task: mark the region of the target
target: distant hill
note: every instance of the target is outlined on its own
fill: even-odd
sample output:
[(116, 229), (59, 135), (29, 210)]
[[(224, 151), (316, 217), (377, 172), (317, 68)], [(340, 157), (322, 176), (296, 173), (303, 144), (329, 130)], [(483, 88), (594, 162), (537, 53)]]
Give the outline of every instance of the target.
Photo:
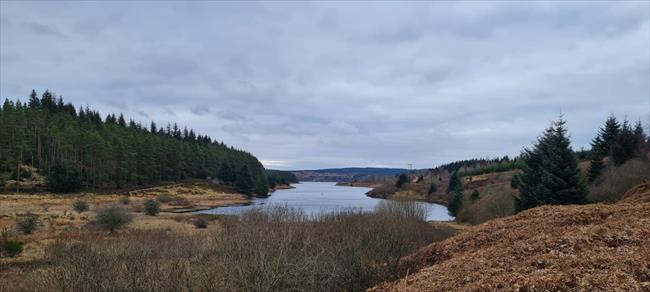
[(336, 168), (312, 170), (300, 170), (292, 171), (298, 179), (299, 181), (340, 182), (352, 182), (356, 180), (361, 180), (373, 176), (395, 176), (408, 171), (407, 169), (393, 168), (354, 167), (350, 167), (348, 168)]

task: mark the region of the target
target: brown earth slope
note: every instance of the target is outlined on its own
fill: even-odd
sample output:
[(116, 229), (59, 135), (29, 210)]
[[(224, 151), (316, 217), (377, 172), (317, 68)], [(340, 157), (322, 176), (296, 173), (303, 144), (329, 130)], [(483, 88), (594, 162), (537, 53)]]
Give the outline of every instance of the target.
[(442, 242), (432, 244), (403, 261), (403, 271), (409, 271), (410, 275), (394, 282), (380, 285), (370, 290), (377, 291), (485, 291), (489, 290), (580, 291), (650, 291), (650, 186), (646, 184), (630, 191), (629, 199), (612, 205), (600, 204), (577, 206), (545, 206), (529, 210), (510, 217), (487, 222)]

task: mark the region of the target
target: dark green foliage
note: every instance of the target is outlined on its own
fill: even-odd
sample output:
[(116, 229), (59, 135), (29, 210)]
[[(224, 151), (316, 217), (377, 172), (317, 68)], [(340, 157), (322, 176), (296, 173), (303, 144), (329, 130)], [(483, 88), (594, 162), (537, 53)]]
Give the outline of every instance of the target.
[(17, 224), (17, 229), (25, 234), (31, 234), (37, 229), (39, 221), (37, 215), (29, 212), (26, 215), (21, 218), (19, 218), (16, 224)]
[(647, 145), (645, 142), (646, 137), (640, 122), (636, 123), (634, 130), (626, 119), (621, 126), (614, 116), (610, 116), (606, 121), (604, 126), (600, 129), (597, 136), (592, 140), (591, 161), (588, 177), (588, 181), (592, 183), (598, 178), (605, 167), (603, 159), (609, 156), (612, 164), (618, 166), (635, 157), (645, 158), (647, 155)]
[(408, 183), (408, 176), (405, 174), (403, 173), (399, 175), (397, 180), (395, 184), (395, 185), (397, 188), (401, 188), (405, 183)]
[(9, 257), (13, 257), (19, 254), (23, 251), (23, 243), (19, 241), (10, 240), (9, 236), (10, 234), (7, 228), (3, 228), (0, 232), (0, 257), (6, 256)]
[(598, 131), (597, 137), (592, 140), (592, 151), (599, 153), (603, 156), (609, 155), (612, 150), (612, 146), (616, 143), (621, 130), (621, 125), (613, 115), (610, 115), (607, 119), (604, 126)]
[(288, 171), (275, 170), (267, 169), (266, 174), (268, 182), (270, 188), (274, 188), (278, 185), (287, 185), (292, 183), (296, 183), (299, 181), (296, 177), (292, 172)]
[(437, 192), (437, 185), (435, 183), (431, 183), (430, 188), (429, 186), (428, 193), (429, 195), (434, 193)]
[(66, 163), (58, 161), (52, 167), (49, 173), (48, 180), (48, 185), (50, 189), (54, 192), (61, 193), (67, 193), (76, 191), (80, 189), (81, 185), (81, 179), (79, 171), (70, 163)]
[(480, 195), (479, 191), (475, 189), (471, 194), (470, 198), (472, 201), (473, 202), (477, 201), (480, 197)]
[(462, 190), (463, 188), (462, 183), (459, 176), (457, 172), (454, 172), (450, 178), (449, 183), (447, 189), (447, 193), (449, 193), (453, 192), (457, 190)]
[(590, 163), (590, 167), (588, 171), (588, 181), (590, 182), (594, 182), (600, 175), (604, 167), (604, 165), (601, 157), (596, 155), (595, 156), (595, 157), (591, 159)]
[(89, 206), (85, 201), (81, 200), (78, 200), (73, 203), (73, 208), (76, 212), (81, 213), (82, 213), (89, 210)]
[(560, 118), (547, 128), (532, 149), (525, 149), (520, 157), (525, 165), (522, 173), (515, 176), (513, 183), (521, 194), (515, 198), (517, 212), (545, 204), (573, 204), (584, 203), (587, 191), (580, 178), (580, 172), (575, 154), (571, 149), (564, 120)]
[(462, 193), (464, 192), (462, 183), (458, 174), (458, 172), (454, 172), (451, 177), (449, 183), (447, 190), (448, 196), (448, 203), (447, 208), (450, 215), (455, 217), (462, 206), (464, 194)]
[(208, 222), (206, 219), (202, 218), (196, 218), (192, 220), (192, 224), (197, 228), (199, 229), (203, 229), (207, 228), (208, 224)]
[[(462, 176), (466, 176), (477, 175), (497, 171), (506, 171), (518, 168), (519, 164), (516, 164), (517, 158), (513, 159), (507, 156), (499, 158), (491, 159), (486, 158), (478, 159), (461, 160), (442, 165), (438, 167), (446, 170), (451, 173), (456, 172), (460, 172)], [(490, 170), (489, 167), (495, 167)], [(494, 166), (499, 165), (501, 166)]]
[(499, 172), (512, 171), (510, 170), (520, 169), (524, 166), (522, 161), (518, 159), (508, 160), (510, 159), (506, 160), (493, 162), (489, 162), (483, 166), (477, 166), (475, 169), (471, 170), (464, 171), (459, 174), (461, 176), (473, 176), (490, 173)]
[(145, 214), (152, 216), (156, 216), (160, 211), (160, 202), (156, 200), (152, 199), (148, 199), (143, 202), (143, 205)]
[(221, 181), (234, 185), (237, 170), (244, 165), (248, 166), (252, 193), (267, 195), (268, 185), (262, 164), (251, 154), (225, 145), (203, 135), (198, 135), (191, 130), (182, 130), (177, 126), (157, 127), (153, 123), (149, 129), (134, 121), (127, 122), (123, 115), (108, 114), (104, 120), (99, 113), (86, 107), (77, 109), (71, 104), (65, 103), (47, 90), (39, 101), (35, 93), (31, 93), (29, 107), (17, 101), (5, 100), (0, 113), (0, 178), (16, 177), (22, 163), (39, 168), (39, 173), (47, 178), (51, 189), (56, 192), (71, 192), (81, 189), (91, 190), (119, 188), (133, 185), (158, 183), (164, 181), (176, 181), (189, 178), (227, 177)]
[(619, 134), (616, 138), (614, 143), (611, 148), (611, 156), (613, 164), (617, 166), (621, 165), (630, 159), (633, 158), (637, 148), (637, 141), (634, 133), (627, 119), (622, 126)]
[(99, 227), (112, 233), (117, 230), (121, 228), (132, 221), (133, 219), (132, 215), (126, 210), (122, 208), (115, 206), (108, 206), (98, 211), (93, 223), (99, 226)]
[(235, 183), (236, 190), (246, 195), (251, 195), (253, 191), (253, 183), (249, 168), (245, 165), (241, 167), (237, 173)]
[(19, 255), (23, 250), (23, 243), (19, 241), (10, 240), (6, 240), (4, 241), (3, 242), (3, 252), (6, 256), (11, 257), (13, 257)]

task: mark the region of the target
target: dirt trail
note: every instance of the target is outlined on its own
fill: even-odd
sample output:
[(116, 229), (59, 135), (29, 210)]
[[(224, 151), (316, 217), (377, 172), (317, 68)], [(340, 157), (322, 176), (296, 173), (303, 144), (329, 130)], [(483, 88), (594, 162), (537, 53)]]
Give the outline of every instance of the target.
[(601, 291), (650, 291), (650, 184), (642, 184), (628, 191), (620, 203), (608, 205), (604, 204), (561, 206), (545, 206), (529, 210), (513, 216), (488, 222), (469, 228), (464, 232), (447, 240), (430, 245), (403, 261), (403, 271), (409, 271), (409, 276), (394, 282), (382, 284), (369, 290), (376, 291), (485, 291), (489, 290), (580, 291), (594, 290)]

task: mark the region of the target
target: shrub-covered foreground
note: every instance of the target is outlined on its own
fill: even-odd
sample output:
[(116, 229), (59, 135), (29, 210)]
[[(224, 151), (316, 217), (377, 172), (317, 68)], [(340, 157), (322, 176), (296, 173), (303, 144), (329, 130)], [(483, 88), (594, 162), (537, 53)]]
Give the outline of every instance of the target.
[(276, 206), (252, 211), (223, 221), (224, 228), (220, 231), (210, 231), (191, 236), (178, 234), (168, 231), (127, 231), (108, 238), (104, 236), (85, 242), (60, 241), (50, 246), (46, 253), (49, 266), (35, 272), (34, 290), (98, 291), (121, 291), (128, 290), (151, 291), (282, 291), (288, 290), (309, 291), (362, 290), (379, 282), (403, 276), (396, 267), (399, 259), (427, 244), (451, 236), (454, 230), (431, 226), (423, 220), (424, 211), (405, 203), (387, 203), (373, 212), (348, 210), (313, 219), (298, 210)]

